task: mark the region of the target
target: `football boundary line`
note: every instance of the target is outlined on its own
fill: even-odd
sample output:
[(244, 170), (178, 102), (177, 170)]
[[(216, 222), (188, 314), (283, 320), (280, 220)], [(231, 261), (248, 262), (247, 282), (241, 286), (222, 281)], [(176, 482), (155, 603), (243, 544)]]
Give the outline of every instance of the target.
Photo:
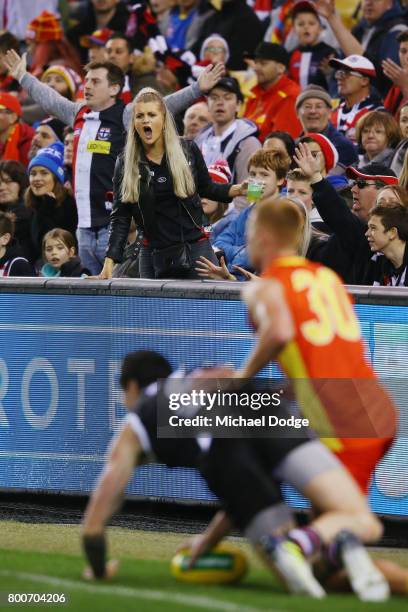
[[(61, 578), (53, 576), (23, 572), (6, 570), (0, 570), (0, 577), (9, 578), (36, 583), (44, 584), (48, 584), (54, 587), (71, 589), (100, 595), (105, 594), (166, 603), (170, 602), (180, 605), (203, 609), (226, 612), (265, 612), (265, 609), (248, 606), (204, 596), (189, 595), (170, 591), (166, 591), (100, 584), (95, 584)], [(281, 610), (268, 608), (268, 612), (284, 612)], [(25, 586), (25, 592), (29, 591)]]

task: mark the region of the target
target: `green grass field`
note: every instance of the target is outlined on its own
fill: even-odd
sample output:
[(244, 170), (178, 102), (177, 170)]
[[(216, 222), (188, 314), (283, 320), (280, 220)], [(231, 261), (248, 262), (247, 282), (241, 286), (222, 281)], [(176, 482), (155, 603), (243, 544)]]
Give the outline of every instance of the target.
[[(239, 539), (234, 539), (234, 543), (244, 548), (251, 562), (251, 570), (243, 582), (236, 586), (225, 587), (188, 585), (176, 582), (169, 573), (169, 561), (182, 538), (179, 534), (142, 532), (115, 528), (109, 530), (110, 558), (120, 558), (121, 564), (117, 577), (112, 581), (98, 584), (84, 581), (80, 578), (84, 565), (79, 544), (79, 527), (53, 524), (27, 524), (6, 521), (0, 523), (0, 591), (5, 602), (4, 593), (64, 593), (68, 599), (68, 605), (35, 605), (34, 609), (41, 610), (61, 608), (84, 612), (114, 612), (119, 611), (160, 612), (193, 611), (208, 610), (230, 612), (254, 612), (261, 609), (276, 612), (292, 611), (315, 612), (326, 610), (333, 612), (357, 612), (365, 610), (376, 610), (390, 612), (407, 610), (407, 598), (394, 598), (384, 604), (362, 604), (351, 595), (332, 595), (324, 601), (309, 600), (305, 598), (286, 595), (269, 573), (263, 569), (245, 544)], [(381, 551), (381, 556), (389, 558), (408, 566), (408, 551)]]

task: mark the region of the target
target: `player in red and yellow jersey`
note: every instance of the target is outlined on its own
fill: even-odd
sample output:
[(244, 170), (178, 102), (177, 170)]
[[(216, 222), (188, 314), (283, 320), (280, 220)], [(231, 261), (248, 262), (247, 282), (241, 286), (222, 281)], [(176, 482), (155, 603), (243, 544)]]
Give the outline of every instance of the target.
[[(396, 430), (396, 409), (391, 399), (381, 385), (365, 355), (360, 328), (351, 300), (338, 276), (331, 270), (296, 255), (304, 230), (304, 218), (298, 205), (289, 199), (281, 198), (272, 202), (267, 199), (258, 204), (248, 224), (248, 251), (254, 267), (262, 271), (262, 279), (247, 284), (243, 294), (258, 333), (258, 342), (243, 368), (237, 373), (237, 377), (250, 378), (271, 361), (276, 359), (285, 373), (292, 380), (300, 408), (321, 437), (349, 470), (362, 489), (367, 492), (369, 482), (375, 467), (392, 443)], [(407, 572), (395, 565), (379, 564), (395, 592), (406, 592)], [(291, 537), (303, 551), (302, 543), (306, 540), (310, 545), (310, 533), (295, 530)], [(315, 535), (324, 531), (328, 517), (323, 515), (312, 522)]]

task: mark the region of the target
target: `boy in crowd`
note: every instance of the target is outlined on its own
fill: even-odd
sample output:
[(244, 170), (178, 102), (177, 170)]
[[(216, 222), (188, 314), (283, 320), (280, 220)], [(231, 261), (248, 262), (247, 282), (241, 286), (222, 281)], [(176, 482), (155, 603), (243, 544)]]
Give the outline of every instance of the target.
[(372, 284), (376, 286), (385, 286), (408, 285), (407, 264), (408, 251), (406, 247), (408, 239), (408, 212), (403, 205), (395, 206), (377, 205), (370, 211), (366, 235), (371, 251), (375, 253), (371, 260), (370, 270), (372, 275)]
[(313, 3), (308, 1), (302, 1), (295, 4), (292, 13), (293, 27), (299, 41), (299, 46), (291, 53), (288, 76), (293, 80), (301, 85), (302, 89), (309, 84), (313, 84), (321, 86), (328, 90), (328, 80), (322, 69), (322, 63), (329, 58), (336, 57), (336, 50), (320, 40), (322, 29), (320, 18)]
[(19, 277), (35, 276), (33, 270), (27, 259), (20, 255), (20, 250), (14, 242), (15, 225), (14, 216), (10, 213), (0, 212), (0, 278), (12, 276)]
[[(260, 149), (251, 156), (248, 163), (249, 180), (255, 180), (263, 183), (262, 197), (277, 197), (282, 186), (289, 168), (290, 159), (284, 154), (267, 151)], [(252, 270), (248, 258), (246, 250), (246, 229), (249, 216), (256, 205), (256, 201), (241, 212), (218, 237), (214, 244), (214, 250), (223, 252), (230, 274), (236, 273), (235, 266), (239, 266), (248, 270)], [(213, 278), (212, 273), (215, 266), (202, 256), (197, 264), (197, 269), (202, 276)]]

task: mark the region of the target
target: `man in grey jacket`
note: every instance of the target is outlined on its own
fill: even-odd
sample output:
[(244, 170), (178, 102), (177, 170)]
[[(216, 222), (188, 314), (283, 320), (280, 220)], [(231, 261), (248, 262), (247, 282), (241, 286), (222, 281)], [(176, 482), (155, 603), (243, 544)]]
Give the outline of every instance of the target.
[[(237, 79), (230, 77), (223, 77), (210, 91), (207, 98), (210, 117), (212, 123), (200, 132), (195, 139), (201, 150), (207, 166), (211, 165), (220, 160), (225, 160), (228, 164), (232, 174), (233, 182), (243, 182), (248, 176), (248, 160), (255, 151), (259, 150), (262, 146), (257, 137), (258, 133), (258, 128), (253, 122), (247, 119), (238, 119), (237, 117), (240, 106), (244, 100)], [(241, 197), (234, 199), (234, 204), (237, 209), (243, 209), (248, 205), (246, 198)]]
[[(87, 65), (84, 86), (84, 102), (71, 102), (27, 72), (25, 59), (12, 50), (7, 53), (4, 60), (11, 75), (16, 78), (34, 101), (41, 105), (44, 110), (74, 128), (73, 174), (75, 195), (78, 211), (78, 229), (77, 234), (80, 257), (84, 266), (94, 274), (98, 274), (102, 267), (108, 240), (108, 229), (111, 206), (107, 193), (111, 192), (115, 163), (125, 144), (125, 131), (129, 126), (132, 110), (132, 104), (125, 105), (118, 97), (123, 86), (124, 76), (120, 68), (109, 62), (94, 62)], [(184, 110), (199, 97), (211, 89), (219, 80), (223, 72), (223, 65), (208, 66), (195, 84), (165, 98), (168, 107), (172, 113), (178, 113)]]

